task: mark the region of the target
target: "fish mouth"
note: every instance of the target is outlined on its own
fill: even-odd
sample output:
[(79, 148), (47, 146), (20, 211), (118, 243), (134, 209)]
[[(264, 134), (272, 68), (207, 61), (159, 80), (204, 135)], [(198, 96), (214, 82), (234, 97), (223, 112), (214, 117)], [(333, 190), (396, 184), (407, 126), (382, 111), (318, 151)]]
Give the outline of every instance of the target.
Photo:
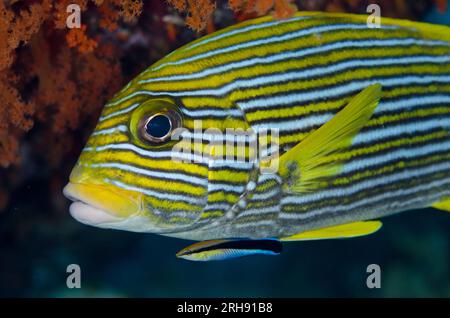
[(142, 199), (140, 194), (131, 191), (123, 190), (113, 186), (105, 185), (97, 185), (69, 182), (64, 189), (63, 193), (67, 198), (73, 202), (70, 206), (69, 211), (73, 218), (82, 223), (89, 225), (101, 227), (114, 223), (122, 221), (128, 217), (139, 214), (142, 210)]
[(69, 209), (71, 216), (81, 223), (89, 225), (98, 226), (106, 223), (119, 222), (123, 218), (119, 218), (103, 210), (99, 209), (80, 201), (76, 201), (71, 204)]

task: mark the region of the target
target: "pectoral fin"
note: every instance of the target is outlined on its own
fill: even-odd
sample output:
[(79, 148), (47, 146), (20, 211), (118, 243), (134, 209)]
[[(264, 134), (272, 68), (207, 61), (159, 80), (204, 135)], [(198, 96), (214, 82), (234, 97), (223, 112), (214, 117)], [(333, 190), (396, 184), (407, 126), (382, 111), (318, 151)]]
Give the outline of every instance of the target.
[(381, 228), (382, 224), (380, 221), (359, 221), (361, 222), (356, 222), (309, 231), (300, 233), (287, 237), (279, 239), (282, 241), (294, 241), (309, 240), (330, 239), (345, 238), (349, 238), (367, 235), (371, 234), (377, 231)]
[(431, 206), (434, 207), (434, 208), (448, 212), (450, 212), (450, 199), (448, 198), (444, 200), (436, 203)]
[(267, 255), (276, 255), (282, 252), (282, 245), (277, 239), (262, 239), (258, 240), (242, 239), (232, 239), (230, 240), (218, 240), (202, 241), (191, 245), (185, 248), (176, 254), (177, 257), (194, 261), (204, 261), (223, 260), (258, 254)]
[(328, 178), (332, 177), (339, 173), (342, 167), (342, 163), (326, 160), (326, 157), (343, 150), (350, 146), (354, 137), (368, 121), (372, 115), (378, 103), (381, 96), (381, 85), (376, 84), (368, 87), (356, 96), (339, 112), (329, 121), (313, 132), (302, 141), (280, 157), (279, 174), (286, 180), (285, 184), (288, 191), (296, 193), (308, 192), (317, 188)]

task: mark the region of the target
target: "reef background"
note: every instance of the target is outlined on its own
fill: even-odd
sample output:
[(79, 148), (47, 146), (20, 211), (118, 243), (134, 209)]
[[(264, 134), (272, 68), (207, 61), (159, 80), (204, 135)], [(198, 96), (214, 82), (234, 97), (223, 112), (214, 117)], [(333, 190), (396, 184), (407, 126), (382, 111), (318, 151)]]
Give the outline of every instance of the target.
[[(68, 202), (61, 193), (71, 169), (94, 126), (104, 103), (133, 77), (169, 52), (202, 35), (246, 19), (267, 14), (280, 18), (290, 16), (297, 10), (364, 13), (368, 3), (380, 3), (383, 16), (446, 24), (450, 25), (450, 16), (446, 1), (412, 0), (379, 1), (339, 0), (153, 0), (149, 1), (129, 0), (8, 0), (0, 3), (0, 297), (70, 297), (77, 296), (178, 297), (266, 297), (450, 297), (450, 218), (448, 214), (431, 209), (407, 212), (383, 219), (384, 228), (375, 235), (358, 239), (293, 243), (285, 245), (285, 253), (278, 257), (256, 257), (217, 263), (192, 263), (177, 259), (173, 254), (190, 242), (153, 235), (102, 230), (85, 226), (72, 219), (68, 212)], [(382, 289), (371, 290), (366, 287), (366, 267), (374, 262), (382, 268)], [(73, 263), (80, 264), (82, 273), (82, 289), (66, 288), (66, 266)], [(66, 6), (73, 3), (81, 5), (82, 29), (67, 29), (66, 24)]]

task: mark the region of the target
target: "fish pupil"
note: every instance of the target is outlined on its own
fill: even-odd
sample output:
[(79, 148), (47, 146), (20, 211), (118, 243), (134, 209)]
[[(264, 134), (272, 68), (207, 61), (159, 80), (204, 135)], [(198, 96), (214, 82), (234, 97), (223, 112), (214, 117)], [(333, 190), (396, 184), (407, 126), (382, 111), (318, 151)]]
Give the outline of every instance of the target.
[(166, 116), (161, 114), (158, 114), (151, 118), (147, 123), (145, 128), (148, 135), (153, 137), (156, 138), (162, 138), (168, 135), (171, 129), (171, 123), (170, 119)]

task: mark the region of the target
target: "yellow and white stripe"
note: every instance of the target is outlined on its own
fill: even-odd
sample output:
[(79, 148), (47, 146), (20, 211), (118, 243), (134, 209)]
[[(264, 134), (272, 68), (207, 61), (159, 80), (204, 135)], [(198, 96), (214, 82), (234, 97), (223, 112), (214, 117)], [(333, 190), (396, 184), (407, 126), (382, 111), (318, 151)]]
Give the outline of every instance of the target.
[[(296, 233), (302, 230), (341, 222), (374, 218), (413, 208), (425, 207), (450, 195), (450, 28), (383, 18), (380, 29), (367, 28), (365, 16), (317, 13), (299, 13), (293, 18), (279, 21), (266, 17), (245, 22), (199, 39), (171, 53), (138, 76), (108, 103), (80, 159), (93, 175), (108, 180), (116, 186), (145, 194), (150, 213), (173, 235), (198, 239), (229, 237), (280, 237)], [(185, 157), (195, 162), (181, 163), (172, 161), (170, 147), (144, 147), (135, 143), (129, 132), (129, 115), (145, 101), (160, 96), (172, 99), (180, 110), (187, 136), (195, 137), (194, 120), (202, 120), (203, 130), (213, 127), (225, 132), (226, 128), (278, 129), (280, 133), (280, 148), (282, 153), (303, 140), (308, 134), (328, 121), (360, 91), (376, 82), (383, 86), (383, 96), (372, 118), (356, 137), (348, 151), (331, 156), (328, 160), (346, 160), (342, 171), (328, 188), (299, 196), (283, 193), (279, 176), (260, 175), (252, 181), (253, 164), (230, 162), (215, 165), (201, 155), (212, 136), (203, 135), (199, 150)]]

